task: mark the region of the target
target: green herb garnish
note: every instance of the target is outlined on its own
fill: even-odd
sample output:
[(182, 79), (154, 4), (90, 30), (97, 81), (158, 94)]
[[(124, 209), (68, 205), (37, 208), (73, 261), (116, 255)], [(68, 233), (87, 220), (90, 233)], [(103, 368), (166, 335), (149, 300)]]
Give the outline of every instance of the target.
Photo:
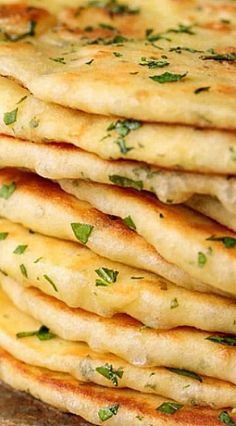
[(6, 239), (8, 237), (9, 233), (7, 232), (0, 232), (0, 239), (1, 241)]
[(87, 65), (91, 65), (94, 61), (94, 59), (92, 59), (86, 62), (84, 63)]
[(210, 55), (207, 55), (201, 56), (201, 59), (206, 60), (212, 60), (222, 62), (226, 61), (227, 62), (236, 62), (236, 53), (232, 53), (218, 54), (214, 52)]
[(48, 275), (44, 274), (43, 277), (45, 280), (49, 282), (49, 283), (53, 288), (57, 293), (58, 291), (58, 290), (54, 282), (53, 281)]
[(196, 33), (192, 31), (193, 25), (189, 25), (179, 24), (177, 28), (172, 28), (167, 30), (166, 32), (169, 33), (183, 33), (191, 35), (193, 35)]
[(66, 64), (65, 59), (64, 57), (54, 57), (56, 58), (50, 57), (49, 59), (57, 63), (64, 64)]
[(156, 82), (158, 82), (161, 84), (166, 83), (175, 82), (179, 81), (187, 76), (187, 72), (183, 74), (178, 74), (166, 72), (164, 74), (151, 76), (149, 78)]
[(236, 426), (236, 424), (229, 415), (227, 411), (222, 411), (219, 415), (218, 417), (221, 422), (229, 426)]
[(184, 369), (172, 368), (167, 368), (170, 372), (183, 376), (191, 378), (200, 381), (198, 382), (203, 382), (203, 379), (199, 375), (195, 373)]
[(113, 52), (113, 55), (116, 57), (122, 57), (123, 55), (119, 52)]
[(124, 372), (122, 368), (117, 369), (119, 370), (114, 370), (112, 365), (106, 363), (105, 365), (97, 368), (96, 369), (97, 372), (109, 380), (114, 384), (112, 385), (118, 386), (118, 379), (123, 377), (123, 374)]
[(36, 336), (39, 340), (43, 341), (52, 339), (56, 337), (53, 333), (51, 333), (47, 327), (43, 325), (43, 326), (40, 327), (39, 330), (26, 332), (20, 332), (16, 334), (17, 339), (22, 338)]
[(0, 189), (0, 198), (5, 198), (3, 199), (8, 200), (15, 191), (16, 189), (16, 184), (13, 182), (9, 183), (11, 184), (3, 184)]
[(71, 223), (71, 225), (73, 232), (75, 236), (82, 244), (86, 244), (87, 243), (92, 232), (94, 228), (94, 226), (88, 224), (78, 223)]
[(30, 121), (29, 124), (30, 128), (37, 128), (39, 125), (40, 121), (37, 117), (33, 117)]
[(213, 335), (206, 338), (206, 340), (208, 340), (212, 342), (217, 343), (224, 345), (232, 346), (236, 346), (236, 337), (232, 336), (225, 336)]
[(28, 273), (26, 268), (24, 264), (21, 264), (20, 266), (20, 270), (23, 276), (28, 279)]
[(204, 86), (206, 87), (201, 87), (197, 88), (194, 92), (196, 94), (198, 94), (202, 92), (209, 91), (210, 90), (210, 86)]
[(114, 142), (118, 144), (120, 151), (123, 154), (127, 154), (130, 150), (134, 149), (131, 147), (127, 147), (125, 137), (132, 131), (136, 130), (142, 126), (142, 123), (138, 121), (130, 120), (119, 120), (114, 123), (112, 123), (108, 126), (107, 131), (110, 131), (115, 130), (118, 135), (118, 140), (117, 138)]
[(193, 48), (177, 46), (178, 47), (173, 47), (168, 50), (171, 52), (175, 52), (179, 54), (180, 54), (184, 51), (191, 53), (202, 53), (204, 52)]
[(176, 298), (174, 298), (171, 302), (170, 307), (171, 309), (175, 309), (175, 308), (179, 307), (178, 299)]
[(156, 410), (161, 412), (167, 414), (173, 415), (174, 414), (183, 407), (183, 405), (178, 403), (172, 402), (165, 402), (161, 404)]
[(158, 68), (162, 68), (169, 65), (169, 63), (168, 61), (164, 59), (160, 59), (158, 60), (153, 58), (149, 58), (143, 57), (141, 59), (141, 62), (139, 62), (139, 65), (143, 66), (147, 66), (150, 69)]
[(18, 245), (14, 251), (13, 252), (14, 254), (18, 254), (20, 255), (24, 253), (28, 246), (29, 245)]
[(101, 8), (105, 9), (111, 16), (116, 15), (135, 15), (141, 12), (139, 8), (134, 8), (122, 3), (120, 3), (116, 0), (90, 0), (88, 3), (88, 7)]
[(108, 286), (111, 284), (116, 282), (117, 281), (117, 277), (119, 273), (118, 271), (114, 271), (114, 270), (103, 267), (99, 268), (100, 269), (95, 270), (96, 274), (102, 279), (96, 279), (96, 286)]
[(236, 245), (236, 238), (231, 237), (227, 236), (217, 237), (213, 235), (214, 236), (210, 236), (212, 237), (207, 238), (207, 241), (215, 241), (222, 242), (226, 248), (234, 248)]
[(111, 418), (112, 416), (117, 415), (119, 408), (119, 404), (112, 404), (111, 406), (99, 409), (98, 413), (99, 419), (103, 422)]
[(99, 23), (99, 27), (103, 29), (105, 29), (113, 31), (118, 31), (116, 30), (118, 29), (113, 26), (107, 23)]
[(115, 184), (122, 187), (128, 188), (132, 188), (137, 190), (140, 191), (143, 189), (143, 182), (141, 181), (136, 181), (122, 176), (116, 175), (110, 175), (109, 178), (110, 181)]
[(131, 216), (128, 216), (124, 218), (123, 221), (126, 226), (132, 230), (136, 231), (134, 230), (136, 230), (136, 226), (134, 222), (133, 221)]
[(17, 119), (18, 108), (15, 109), (9, 112), (4, 113), (3, 120), (5, 124), (6, 125), (10, 125), (15, 123)]
[(199, 252), (198, 255), (198, 266), (200, 267), (204, 267), (207, 262), (207, 258), (205, 254), (201, 252)]

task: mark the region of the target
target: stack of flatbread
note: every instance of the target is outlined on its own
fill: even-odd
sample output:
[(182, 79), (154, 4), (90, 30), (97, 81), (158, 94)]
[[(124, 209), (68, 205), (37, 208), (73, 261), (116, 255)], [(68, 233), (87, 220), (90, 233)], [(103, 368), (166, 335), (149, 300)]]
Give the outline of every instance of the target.
[(24, 391), (61, 410), (79, 415), (95, 425), (127, 426), (198, 425), (236, 425), (236, 389), (236, 3), (232, 0), (79, 0), (29, 1), (24, 4), (0, 0), (0, 315), (0, 378), (14, 388)]

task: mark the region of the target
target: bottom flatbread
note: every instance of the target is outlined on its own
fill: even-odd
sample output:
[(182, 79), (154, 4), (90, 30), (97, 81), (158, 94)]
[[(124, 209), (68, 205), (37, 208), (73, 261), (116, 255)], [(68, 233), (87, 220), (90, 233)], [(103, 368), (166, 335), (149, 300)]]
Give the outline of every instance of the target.
[[(211, 406), (215, 408), (236, 407), (236, 386), (226, 382), (201, 376), (185, 370), (170, 370), (166, 368), (141, 368), (130, 364), (112, 354), (95, 352), (86, 344), (79, 342), (66, 341), (54, 335), (48, 330), (39, 332), (42, 323), (17, 309), (0, 288), (0, 346), (18, 359), (33, 365), (70, 374), (77, 379), (84, 382), (90, 382), (107, 387), (116, 387), (133, 389), (145, 393), (155, 394), (176, 400), (180, 403), (188, 405)], [(41, 338), (45, 336), (49, 340), (42, 340), (36, 335), (17, 338), (17, 333), (33, 332), (37, 330)]]
[(232, 230), (236, 232), (236, 214), (227, 210), (217, 199), (207, 196), (194, 195), (186, 204), (193, 209), (205, 215), (223, 225)]
[(202, 426), (218, 426), (222, 423), (219, 418), (223, 416), (223, 412), (207, 408), (189, 407), (178, 407), (173, 414), (168, 414), (160, 411), (159, 407), (166, 402), (173, 402), (157, 396), (147, 395), (133, 391), (124, 390), (106, 389), (105, 393), (103, 388), (95, 385), (87, 384), (82, 384), (67, 374), (52, 372), (48, 370), (30, 366), (19, 361), (0, 349), (0, 378), (6, 383), (16, 389), (29, 393), (35, 397), (63, 411), (79, 415), (96, 425), (106, 424), (110, 426), (122, 426), (126, 425), (133, 426), (178, 426), (191, 426), (195, 425)]

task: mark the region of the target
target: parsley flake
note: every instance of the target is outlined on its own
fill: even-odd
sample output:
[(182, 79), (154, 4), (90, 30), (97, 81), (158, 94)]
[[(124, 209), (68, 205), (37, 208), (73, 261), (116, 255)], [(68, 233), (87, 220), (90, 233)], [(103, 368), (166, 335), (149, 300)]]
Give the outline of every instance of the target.
[(149, 78), (156, 82), (158, 82), (161, 84), (167, 83), (180, 81), (181, 80), (187, 76), (187, 72), (183, 74), (178, 74), (166, 72), (160, 75), (158, 75), (150, 76)]
[(206, 87), (201, 87), (197, 88), (194, 92), (196, 94), (200, 94), (198, 93), (209, 91), (210, 90), (210, 86), (204, 86)]
[(53, 288), (57, 293), (58, 291), (58, 290), (54, 282), (53, 281), (48, 275), (44, 274), (43, 277), (45, 280), (49, 282), (49, 283)]
[(173, 415), (174, 414), (183, 407), (183, 405), (178, 403), (172, 402), (165, 402), (161, 404), (156, 410), (161, 412), (167, 414)]
[(8, 237), (9, 233), (7, 232), (0, 232), (0, 239), (1, 241), (6, 239)]
[(195, 373), (194, 372), (183, 369), (173, 368), (167, 368), (170, 372), (183, 376), (191, 378), (196, 380), (200, 382), (204, 382), (203, 381), (202, 377)]
[(214, 235), (208, 238), (207, 237), (207, 241), (215, 241), (222, 242), (226, 248), (234, 248), (236, 245), (236, 238), (227, 236), (216, 237)]
[(132, 131), (139, 129), (142, 125), (142, 123), (138, 121), (132, 120), (118, 120), (114, 123), (112, 123), (108, 126), (107, 131), (110, 131), (115, 130), (118, 135), (118, 137), (114, 142), (119, 146), (121, 154), (127, 154), (130, 150), (134, 149), (131, 147), (127, 147), (125, 137)]
[(133, 221), (131, 216), (128, 216), (124, 218), (123, 221), (126, 226), (132, 230), (136, 231), (134, 230), (136, 230), (136, 226), (134, 222)]
[(12, 252), (15, 254), (16, 254), (20, 255), (24, 253), (28, 246), (29, 245), (18, 245), (14, 251)]
[(201, 252), (199, 252), (198, 255), (198, 266), (202, 268), (203, 267), (204, 267), (207, 262), (207, 258), (205, 254)]
[(53, 333), (51, 333), (47, 327), (43, 325), (43, 326), (40, 327), (39, 330), (26, 332), (20, 332), (16, 334), (16, 336), (18, 339), (28, 337), (36, 336), (40, 341), (50, 340), (56, 337)]
[(0, 198), (5, 198), (3, 199), (8, 200), (15, 191), (16, 189), (16, 184), (13, 182), (9, 183), (11, 184), (3, 184), (0, 189)]
[(171, 301), (170, 308), (170, 309), (174, 309), (178, 307), (179, 307), (179, 303), (177, 298), (175, 298)]
[(28, 279), (28, 273), (26, 268), (24, 264), (21, 264), (20, 266), (20, 270), (23, 276)]
[(98, 413), (99, 419), (103, 422), (111, 418), (112, 416), (117, 415), (120, 406), (118, 405), (120, 404), (112, 404), (111, 406), (99, 409)]
[(195, 32), (192, 31), (193, 25), (189, 25), (179, 24), (177, 28), (172, 28), (166, 31), (168, 33), (183, 33), (191, 35), (195, 35)]
[(201, 56), (201, 59), (206, 60), (212, 60), (220, 62), (236, 62), (236, 53), (232, 53), (218, 54), (213, 51), (211, 55), (207, 55)]
[(97, 368), (96, 369), (97, 372), (106, 378), (111, 381), (114, 386), (118, 386), (118, 379), (123, 377), (123, 374), (124, 372), (122, 368), (117, 369), (119, 370), (114, 370), (112, 365), (107, 363), (105, 365)]
[(143, 66), (147, 66), (150, 69), (158, 68), (162, 68), (169, 65), (170, 64), (167, 60), (163, 59), (158, 60), (154, 58), (151, 58), (149, 59), (145, 57), (142, 57), (141, 60), (141, 62), (139, 62), (139, 65)]
[(116, 282), (117, 281), (117, 277), (119, 273), (119, 271), (114, 271), (114, 270), (103, 267), (100, 268), (96, 270), (95, 269), (96, 274), (100, 277), (100, 279), (96, 279), (96, 286), (101, 286), (106, 287)]
[(7, 124), (7, 126), (15, 123), (17, 119), (18, 108), (15, 109), (9, 112), (4, 113), (3, 120), (5, 124), (6, 126)]
[(236, 426), (236, 424), (229, 415), (227, 411), (222, 411), (219, 415), (218, 417), (221, 422), (229, 426)]
[(206, 340), (208, 340), (212, 342), (217, 343), (224, 345), (232, 346), (236, 346), (236, 336), (226, 336), (212, 335), (206, 338)]
[(137, 190), (140, 191), (143, 189), (143, 182), (141, 181), (136, 181), (122, 176), (116, 175), (110, 175), (109, 178), (110, 181), (115, 184), (122, 187), (128, 188), (132, 188)]
[(65, 59), (64, 57), (55, 57), (57, 58), (50, 57), (49, 59), (57, 63), (64, 64), (66, 64)]
[(71, 225), (73, 232), (75, 236), (82, 244), (86, 244), (87, 243), (92, 232), (94, 228), (94, 226), (88, 224), (78, 223), (71, 223)]

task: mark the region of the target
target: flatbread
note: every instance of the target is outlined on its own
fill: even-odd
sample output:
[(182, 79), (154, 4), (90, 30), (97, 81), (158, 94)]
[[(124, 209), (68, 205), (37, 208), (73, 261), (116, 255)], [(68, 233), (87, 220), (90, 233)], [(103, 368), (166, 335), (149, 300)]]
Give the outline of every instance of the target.
[[(232, 132), (225, 132), (217, 130), (202, 130), (185, 126), (170, 126), (162, 124), (139, 123), (143, 125), (130, 132), (125, 138), (126, 150), (117, 144), (118, 134), (116, 130), (107, 130), (112, 123), (124, 122), (123, 118), (97, 116), (76, 111), (42, 101), (31, 95), (29, 91), (23, 88), (15, 82), (0, 76), (0, 93), (2, 101), (0, 107), (0, 132), (7, 135), (40, 143), (44, 142), (49, 143), (54, 141), (72, 144), (84, 150), (96, 154), (105, 159), (117, 159), (136, 160), (150, 164), (179, 171), (186, 170), (213, 174), (236, 174), (236, 164), (235, 160), (236, 146), (236, 134)], [(12, 125), (5, 125), (4, 120), (4, 114), (18, 108), (16, 120)], [(1, 144), (6, 143), (6, 139), (1, 137)], [(64, 164), (63, 172), (66, 172)]]
[(194, 424), (201, 426), (218, 426), (220, 411), (208, 408), (186, 407), (179, 409), (174, 415), (168, 415), (156, 410), (162, 403), (167, 402), (164, 398), (144, 394), (127, 390), (121, 390), (107, 389), (105, 393), (103, 388), (95, 385), (87, 384), (82, 384), (68, 375), (60, 373), (55, 373), (48, 370), (30, 366), (17, 360), (1, 349), (0, 356), (0, 375), (2, 380), (14, 388), (29, 393), (35, 397), (63, 411), (79, 415), (96, 425), (101, 425), (102, 423), (99, 419), (98, 412), (103, 408), (107, 408), (115, 405), (118, 409), (117, 414), (111, 417), (108, 421), (110, 426), (119, 426), (122, 424), (128, 424), (131, 426), (139, 426), (141, 421), (143, 426), (165, 426), (167, 421), (169, 426), (191, 426)]
[(219, 201), (211, 197), (205, 196), (198, 196), (194, 195), (187, 203), (187, 205), (197, 211), (215, 220), (219, 223), (225, 226), (235, 232), (236, 232), (236, 214), (227, 210)]
[[(159, 264), (155, 265), (155, 271), (162, 275), (169, 273), (168, 279), (175, 282), (179, 278), (174, 276), (175, 269), (169, 267), (169, 263), (175, 264), (196, 280), (196, 282), (185, 281), (180, 277), (178, 283), (187, 287), (205, 290), (210, 290), (203, 283), (208, 284), (211, 288), (235, 295), (234, 257), (235, 253), (235, 247), (227, 247), (223, 240), (218, 242), (213, 240), (209, 243), (208, 239), (216, 235), (234, 238), (233, 234), (202, 216), (186, 208), (177, 206), (173, 207), (162, 204), (150, 196), (118, 187), (82, 181), (66, 181), (61, 182), (63, 189), (87, 202), (79, 201), (60, 190), (57, 185), (46, 181), (34, 175), (9, 169), (0, 172), (0, 184), (3, 189), (12, 185), (14, 190), (8, 199), (0, 198), (0, 214), (10, 220), (21, 223), (37, 232), (63, 239), (86, 243), (93, 251), (108, 258), (134, 266), (143, 267), (141, 261), (145, 254), (142, 250), (142, 246), (146, 244), (144, 240), (136, 240), (138, 236), (127, 227), (94, 209), (88, 202), (108, 215), (119, 216), (128, 220), (128, 225), (134, 229), (158, 250), (154, 261), (160, 258)], [(86, 227), (87, 236), (85, 241), (78, 236), (74, 227)], [(176, 243), (170, 251), (168, 234), (171, 233), (171, 241), (176, 234)], [(130, 252), (131, 238), (135, 239), (133, 245), (135, 252)], [(164, 262), (158, 253), (168, 262)], [(143, 222), (143, 217), (148, 218)]]
[[(86, 244), (94, 252), (111, 260), (117, 261), (133, 267), (147, 270), (158, 274), (177, 284), (190, 288), (207, 288), (174, 265), (168, 262), (160, 256), (154, 248), (127, 226), (126, 222), (121, 221), (104, 214), (95, 209), (88, 202), (80, 201), (61, 190), (58, 185), (28, 173), (10, 169), (0, 171), (0, 186), (14, 182), (16, 189), (9, 199), (0, 198), (0, 213), (14, 222), (19, 222), (37, 232), (63, 239), (80, 242), (72, 230), (71, 223), (77, 223), (88, 224), (94, 228)], [(35, 159), (38, 152), (32, 152)], [(26, 167), (26, 157), (24, 161)], [(70, 162), (67, 167), (71, 167)]]
[(91, 180), (95, 182), (110, 184), (123, 179), (126, 183), (127, 187), (132, 187), (136, 184), (148, 191), (155, 193), (162, 202), (182, 203), (188, 200), (194, 194), (198, 193), (211, 195), (218, 198), (226, 209), (230, 212), (236, 212), (236, 180), (234, 176), (230, 178), (210, 175), (202, 175), (184, 172), (176, 172), (149, 166), (144, 163), (139, 163), (132, 161), (111, 161), (100, 158), (96, 155), (84, 151), (71, 145), (60, 144), (56, 143), (44, 144), (35, 144), (30, 142), (4, 136), (0, 136), (0, 167), (24, 167), (44, 177), (52, 179), (80, 179)]
[(97, 255), (81, 245), (35, 234), (20, 226), (1, 218), (0, 223), (1, 246), (0, 259), (0, 269), (26, 287), (33, 286), (73, 307), (79, 307), (106, 317), (110, 317), (117, 313), (126, 313), (148, 326), (156, 328), (171, 328), (180, 325), (187, 325), (202, 329), (235, 333), (234, 319), (236, 314), (234, 300), (205, 293), (196, 292), (178, 287), (161, 277), (114, 262)]
[[(156, 48), (141, 43), (129, 42), (118, 49), (123, 58), (118, 58), (113, 55), (114, 45), (102, 46), (89, 44), (85, 46), (77, 45), (77, 36), (65, 40), (59, 41), (57, 46), (55, 39), (50, 43), (35, 41), (34, 45), (21, 42), (10, 44), (0, 44), (0, 73), (5, 76), (12, 77), (19, 81), (25, 86), (36, 96), (46, 101), (58, 103), (64, 106), (96, 114), (113, 115), (133, 118), (138, 120), (190, 125), (212, 128), (230, 129), (235, 131), (235, 112), (236, 108), (235, 93), (235, 84), (233, 79), (234, 65), (231, 60), (227, 62), (212, 60), (215, 54), (210, 54), (206, 51), (212, 47), (212, 39), (207, 40), (207, 47), (203, 49), (204, 53), (191, 53), (184, 51), (180, 54), (175, 51), (170, 52), (171, 44), (167, 47), (163, 46), (160, 54)], [(168, 71), (152, 70), (145, 66), (139, 65), (141, 59), (153, 57), (157, 60), (161, 60), (161, 55), (169, 59)], [(179, 76), (180, 81), (162, 84), (157, 81), (153, 81), (150, 77), (159, 78), (167, 78), (165, 72)], [(235, 57), (235, 50), (229, 43), (219, 51), (224, 55), (231, 54)], [(196, 95), (195, 91), (203, 86), (212, 88)], [(199, 42), (191, 47), (199, 51)], [(68, 46), (68, 42), (73, 43), (73, 51)], [(66, 61), (56, 58), (64, 58), (66, 52)], [(222, 72), (224, 76), (224, 83), (222, 83)]]
[[(90, 382), (107, 387), (129, 388), (140, 392), (161, 395), (167, 398), (175, 398), (178, 402), (189, 405), (193, 405), (193, 400), (196, 405), (203, 406), (207, 405), (215, 408), (234, 407), (236, 403), (236, 386), (225, 382), (205, 377), (195, 376), (190, 372), (189, 377), (176, 373), (165, 368), (140, 368), (129, 364), (123, 360), (109, 353), (105, 354), (94, 352), (86, 344), (79, 342), (70, 342), (57, 337), (47, 340), (39, 340), (37, 336), (27, 337), (20, 339), (16, 337), (18, 333), (25, 333), (40, 330), (42, 323), (23, 313), (15, 307), (7, 296), (0, 289), (0, 346), (13, 356), (20, 360), (32, 365), (70, 374), (82, 382)], [(110, 370), (112, 379), (105, 376)], [(52, 316), (52, 310), (49, 302), (49, 311)], [(24, 289), (22, 295), (24, 299)], [(27, 289), (25, 292), (27, 297)]]
[[(233, 244), (230, 248), (223, 237), (229, 237), (235, 242), (235, 234), (203, 216), (194, 212), (186, 207), (178, 206), (168, 206), (160, 202), (152, 196), (127, 189), (101, 184), (82, 181), (65, 180), (60, 182), (62, 188), (80, 199), (90, 202), (93, 206), (107, 214), (123, 217), (130, 215), (135, 224), (137, 232), (156, 248), (161, 255), (170, 262), (174, 263), (197, 279), (202, 280), (215, 288), (234, 293), (236, 278), (236, 269), (234, 273), (234, 258), (236, 254), (236, 249)], [(221, 239), (217, 242), (216, 237)]]

